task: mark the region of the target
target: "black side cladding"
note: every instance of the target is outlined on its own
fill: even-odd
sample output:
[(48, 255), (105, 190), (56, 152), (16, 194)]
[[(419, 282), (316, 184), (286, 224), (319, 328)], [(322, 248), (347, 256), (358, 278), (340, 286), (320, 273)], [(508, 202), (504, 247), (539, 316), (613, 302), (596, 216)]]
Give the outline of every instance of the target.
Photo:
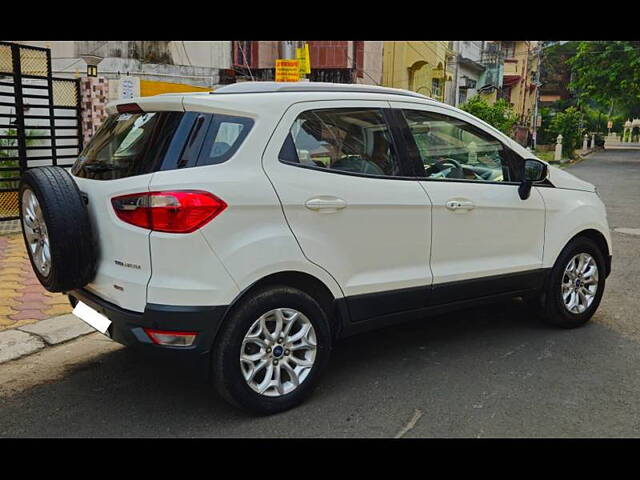
[(41, 284), (50, 292), (61, 292), (83, 287), (95, 277), (97, 262), (97, 248), (86, 204), (79, 189), (71, 175), (61, 167), (48, 166), (29, 169), (23, 175), (20, 186), (20, 207), (22, 216), (22, 197), (25, 190), (30, 189), (35, 195), (40, 205), (49, 237), (51, 260), (51, 266), (48, 276), (43, 276), (35, 265), (23, 230), (23, 236), (33, 269)]

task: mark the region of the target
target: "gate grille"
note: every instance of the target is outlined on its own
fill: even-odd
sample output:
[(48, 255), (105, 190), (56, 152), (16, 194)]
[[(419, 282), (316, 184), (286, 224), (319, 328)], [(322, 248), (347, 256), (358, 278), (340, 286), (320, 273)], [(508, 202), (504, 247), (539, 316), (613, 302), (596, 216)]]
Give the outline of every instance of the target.
[(48, 165), (70, 166), (76, 159), (82, 147), (82, 125), (80, 111), (79, 79), (52, 78), (50, 49), (5, 42), (0, 42), (0, 221), (19, 218), (18, 197), (17, 191), (21, 175), (29, 168)]

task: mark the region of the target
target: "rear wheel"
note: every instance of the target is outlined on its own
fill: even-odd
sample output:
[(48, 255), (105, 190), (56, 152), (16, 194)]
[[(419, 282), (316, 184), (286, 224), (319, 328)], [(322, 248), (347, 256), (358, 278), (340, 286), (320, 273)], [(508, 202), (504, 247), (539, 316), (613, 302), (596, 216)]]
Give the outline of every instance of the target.
[(269, 414), (286, 410), (299, 404), (311, 393), (327, 364), (331, 348), (331, 336), (327, 316), (316, 300), (304, 292), (294, 288), (283, 286), (262, 288), (242, 302), (230, 315), (218, 336), (212, 355), (214, 384), (221, 395), (232, 404), (257, 413)]
[(591, 239), (584, 237), (577, 237), (566, 246), (559, 256), (552, 270), (545, 289), (541, 297), (537, 300), (537, 304), (541, 318), (545, 323), (562, 328), (574, 328), (582, 325), (591, 319), (599, 305), (605, 286), (605, 263), (603, 254), (595, 243)]

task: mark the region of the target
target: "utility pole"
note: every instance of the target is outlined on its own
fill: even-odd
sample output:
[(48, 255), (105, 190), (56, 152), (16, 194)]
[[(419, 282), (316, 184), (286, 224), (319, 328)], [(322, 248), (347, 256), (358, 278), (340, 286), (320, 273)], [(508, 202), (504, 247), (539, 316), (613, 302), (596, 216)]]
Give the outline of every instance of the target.
[(533, 140), (533, 149), (535, 150), (537, 143), (537, 123), (539, 107), (540, 87), (541, 65), (541, 56), (542, 46), (539, 42), (536, 47), (537, 53), (537, 67), (535, 84), (536, 90), (536, 95), (534, 109), (534, 115), (532, 120), (533, 134), (532, 132)]

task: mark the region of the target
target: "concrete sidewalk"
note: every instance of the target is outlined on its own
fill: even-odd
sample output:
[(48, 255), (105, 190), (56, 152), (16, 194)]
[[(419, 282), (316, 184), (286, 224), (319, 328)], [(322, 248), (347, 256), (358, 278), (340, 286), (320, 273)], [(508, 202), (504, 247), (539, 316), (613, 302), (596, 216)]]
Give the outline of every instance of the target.
[(47, 292), (40, 284), (30, 264), (21, 233), (0, 234), (0, 364), (35, 352), (52, 345), (56, 345), (89, 333), (96, 332), (93, 328), (71, 314), (72, 309), (65, 294)]

